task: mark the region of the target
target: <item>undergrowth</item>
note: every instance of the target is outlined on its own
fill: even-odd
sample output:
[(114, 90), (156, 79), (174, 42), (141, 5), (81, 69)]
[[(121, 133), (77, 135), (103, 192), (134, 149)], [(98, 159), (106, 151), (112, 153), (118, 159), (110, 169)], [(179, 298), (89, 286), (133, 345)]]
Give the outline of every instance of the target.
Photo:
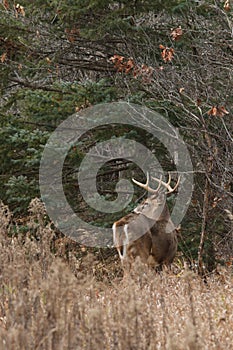
[(8, 208), (1, 203), (0, 211), (0, 349), (12, 350), (49, 349), (96, 349), (146, 350), (161, 349), (232, 349), (233, 337), (233, 288), (231, 271), (225, 268), (210, 276), (205, 283), (193, 272), (183, 269), (176, 273), (172, 270), (157, 274), (136, 262), (133, 274), (123, 276), (117, 255), (87, 251), (85, 247), (81, 247), (64, 237), (58, 237), (51, 223), (46, 220), (44, 208), (40, 201), (36, 199), (30, 205), (30, 214), (24, 224), (27, 229), (23, 233), (14, 221)]

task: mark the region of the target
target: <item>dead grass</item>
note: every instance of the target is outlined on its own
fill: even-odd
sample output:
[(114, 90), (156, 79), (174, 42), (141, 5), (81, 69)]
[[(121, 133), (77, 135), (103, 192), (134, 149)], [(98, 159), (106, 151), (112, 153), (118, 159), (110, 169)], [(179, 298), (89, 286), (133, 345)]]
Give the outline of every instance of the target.
[(207, 285), (190, 271), (181, 270), (179, 274), (168, 272), (157, 274), (136, 263), (134, 275), (123, 279), (117, 257), (109, 258), (110, 263), (105, 263), (90, 254), (78, 259), (74, 248), (67, 252), (63, 251), (65, 241), (59, 243), (61, 249), (54, 250), (54, 232), (49, 224), (45, 224), (43, 206), (36, 199), (31, 205), (30, 214), (27, 224), (29, 229), (28, 233), (10, 236), (12, 229), (11, 212), (2, 204), (0, 208), (0, 349), (12, 350), (23, 349), (97, 349), (145, 350), (162, 349), (191, 349), (232, 349), (233, 339), (233, 280), (230, 271), (224, 270), (209, 278)]

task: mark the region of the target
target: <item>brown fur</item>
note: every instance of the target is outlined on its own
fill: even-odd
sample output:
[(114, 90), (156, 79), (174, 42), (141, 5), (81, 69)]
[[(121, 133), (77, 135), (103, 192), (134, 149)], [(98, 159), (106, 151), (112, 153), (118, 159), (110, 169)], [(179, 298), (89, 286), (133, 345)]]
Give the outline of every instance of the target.
[(123, 266), (130, 267), (133, 262), (138, 256), (142, 262), (151, 265), (171, 264), (176, 254), (177, 248), (177, 232), (171, 220), (168, 208), (165, 202), (166, 198), (164, 193), (160, 192), (158, 194), (150, 197), (145, 200), (131, 213), (114, 223), (113, 228), (113, 234), (114, 244), (118, 251)]

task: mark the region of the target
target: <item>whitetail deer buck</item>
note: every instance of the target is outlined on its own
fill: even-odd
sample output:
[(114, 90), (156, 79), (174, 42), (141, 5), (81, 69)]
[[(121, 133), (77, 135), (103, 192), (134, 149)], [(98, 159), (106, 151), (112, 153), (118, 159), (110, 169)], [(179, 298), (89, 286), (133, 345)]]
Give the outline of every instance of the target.
[[(178, 187), (180, 180), (180, 176), (174, 188), (170, 187), (171, 179), (170, 173), (167, 184), (160, 179), (155, 178), (151, 178), (159, 183), (157, 189), (152, 189), (149, 185), (149, 174), (147, 174), (147, 180), (145, 184), (139, 182), (134, 179), (132, 179), (134, 183), (148, 191), (152, 195), (135, 208), (133, 212), (125, 216), (113, 224), (113, 238), (114, 244), (118, 252), (123, 266), (126, 267), (130, 267), (135, 258), (139, 257), (143, 263), (154, 266), (164, 264), (168, 265), (172, 263), (177, 251), (177, 231), (171, 219), (169, 210), (166, 203), (166, 195), (175, 191)], [(166, 188), (167, 192), (164, 191)]]

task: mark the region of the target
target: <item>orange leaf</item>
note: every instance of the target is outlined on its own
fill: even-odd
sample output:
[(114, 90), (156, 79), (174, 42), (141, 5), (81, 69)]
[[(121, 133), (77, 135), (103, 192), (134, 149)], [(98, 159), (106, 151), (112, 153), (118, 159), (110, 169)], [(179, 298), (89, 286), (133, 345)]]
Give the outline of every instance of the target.
[(126, 57), (122, 56), (116, 54), (109, 59), (109, 60), (113, 62), (114, 64), (114, 68), (116, 68), (117, 72), (122, 72), (125, 68), (126, 70), (127, 64), (123, 62), (125, 58)]
[(1, 64), (2, 63), (4, 63), (7, 58), (7, 53), (3, 53), (0, 57)]
[(161, 55), (164, 61), (165, 59), (166, 61), (166, 49), (163, 49), (162, 53), (161, 51)]
[(7, 0), (3, 0), (3, 5), (6, 10), (9, 10), (10, 7), (8, 1)]
[(213, 106), (207, 113), (208, 115), (215, 116), (223, 117), (225, 114), (229, 114), (229, 113), (224, 106), (219, 106), (221, 107), (215, 106)]
[(224, 7), (225, 11), (230, 11), (231, 7), (230, 6), (230, 1), (228, 0), (226, 0), (224, 4)]
[(183, 34), (183, 31), (180, 25), (178, 28), (172, 29), (172, 31), (170, 35), (171, 35), (172, 39), (172, 40), (177, 41), (180, 39)]
[(133, 58), (126, 59), (124, 56), (121, 56), (116, 54), (111, 57), (110, 58), (109, 60), (113, 62), (115, 69), (116, 67), (117, 72), (122, 72), (126, 74), (127, 74), (131, 73), (135, 79), (136, 78), (140, 76), (141, 76), (144, 83), (149, 83), (151, 80), (152, 75), (154, 71), (153, 67), (142, 64), (142, 66), (137, 65), (133, 59)]
[(132, 58), (129, 58), (126, 64), (125, 71), (126, 75), (127, 74), (132, 70), (135, 65), (135, 63)]
[(169, 62), (173, 59), (174, 55), (174, 51), (175, 52), (173, 48), (164, 47), (163, 45), (160, 45), (160, 47), (162, 50), (161, 54), (162, 58), (164, 61), (165, 62)]
[(174, 49), (173, 48), (169, 48), (171, 49), (167, 51), (166, 60), (167, 61), (171, 61), (173, 59), (174, 55)]
[(123, 56), (121, 56), (116, 54), (114, 55), (110, 58), (110, 62), (111, 60), (114, 64), (117, 60), (118, 61), (122, 62), (123, 61), (125, 57)]
[(218, 114), (221, 118), (222, 117), (226, 114), (230, 114), (229, 113), (225, 108), (224, 106), (220, 106), (219, 108), (218, 106)]
[(214, 106), (206, 113), (209, 115), (216, 116), (217, 114), (217, 108), (218, 107)]

